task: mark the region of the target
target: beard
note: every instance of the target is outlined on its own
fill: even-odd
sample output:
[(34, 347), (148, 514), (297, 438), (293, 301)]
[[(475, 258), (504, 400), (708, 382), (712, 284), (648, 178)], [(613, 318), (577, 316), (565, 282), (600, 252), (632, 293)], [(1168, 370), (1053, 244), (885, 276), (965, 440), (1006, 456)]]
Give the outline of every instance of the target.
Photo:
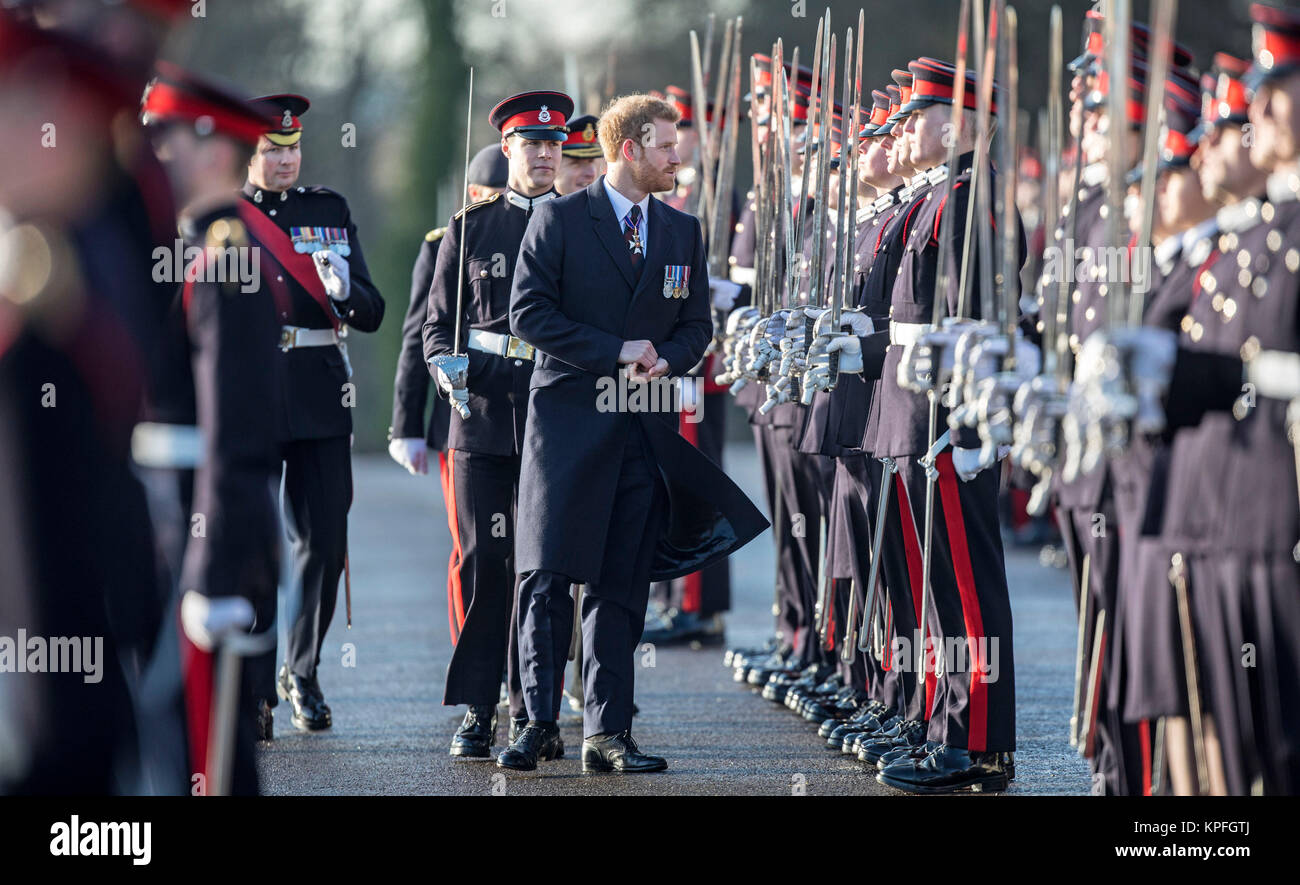
[(660, 169), (648, 164), (639, 164), (633, 171), (633, 182), (638, 189), (647, 193), (659, 193), (675, 189), (675, 177), (677, 168)]

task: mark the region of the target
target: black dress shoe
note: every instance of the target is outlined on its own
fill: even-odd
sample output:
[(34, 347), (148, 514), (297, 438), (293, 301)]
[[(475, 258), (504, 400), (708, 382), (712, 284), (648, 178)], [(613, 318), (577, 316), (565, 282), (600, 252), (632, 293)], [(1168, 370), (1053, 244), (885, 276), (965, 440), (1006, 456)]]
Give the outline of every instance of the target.
[(256, 741), (273, 741), (273, 711), (268, 700), (260, 698), (257, 703), (256, 718)]
[(497, 705), (470, 705), (461, 724), (452, 739), (449, 751), (451, 756), (474, 758), (489, 758), (491, 747), (495, 740), (497, 721)]
[(921, 760), (904, 758), (888, 766), (876, 776), (878, 782), (906, 792), (922, 794), (942, 794), (969, 790), (975, 792), (995, 792), (1005, 790), (1010, 782), (1008, 766), (1012, 761), (1011, 754), (998, 752), (974, 753), (962, 748), (943, 745)]
[(664, 771), (668, 766), (665, 758), (641, 753), (629, 730), (617, 734), (599, 735), (584, 739), (582, 753), (583, 773), (604, 772), (637, 773)]
[(331, 727), (332, 721), (331, 711), (324, 701), (315, 678), (301, 677), (289, 671), (288, 666), (282, 666), (276, 686), (277, 695), (292, 706), (291, 723), (300, 730), (315, 731)]
[(512, 743), (516, 740), (528, 723), (528, 717), (525, 715), (520, 717), (512, 717), (509, 727), (508, 738), (508, 743)]
[(920, 720), (908, 720), (900, 728), (897, 734), (892, 736), (883, 736), (875, 740), (860, 740), (856, 759), (874, 767), (883, 754), (895, 749), (918, 747), (925, 743), (928, 722)]
[(548, 761), (563, 757), (564, 749), (557, 722), (529, 721), (509, 747), (497, 757), (496, 763), (498, 767), (520, 771), (528, 771), (535, 770), (539, 761)]
[(876, 763), (878, 770), (883, 770), (893, 763), (906, 758), (918, 761), (924, 758), (942, 746), (941, 742), (928, 740), (918, 746), (895, 748), (883, 754)]

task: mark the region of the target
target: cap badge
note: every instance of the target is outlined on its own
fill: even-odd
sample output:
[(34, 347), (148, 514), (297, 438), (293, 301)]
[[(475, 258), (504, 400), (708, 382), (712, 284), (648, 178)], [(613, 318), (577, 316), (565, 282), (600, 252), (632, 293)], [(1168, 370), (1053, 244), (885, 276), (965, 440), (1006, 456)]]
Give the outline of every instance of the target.
[(538, 115), (538, 121), (542, 123), (546, 123), (550, 122), (551, 116), (547, 105), (542, 105)]
[(595, 139), (595, 129), (592, 123), (588, 123), (581, 134), (584, 141), (590, 142)]

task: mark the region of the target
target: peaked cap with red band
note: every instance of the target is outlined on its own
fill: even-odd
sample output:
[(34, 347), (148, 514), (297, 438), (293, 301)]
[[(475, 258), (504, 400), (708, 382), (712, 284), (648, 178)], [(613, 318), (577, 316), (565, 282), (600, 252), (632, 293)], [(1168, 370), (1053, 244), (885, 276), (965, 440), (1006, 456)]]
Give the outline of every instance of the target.
[(495, 106), (489, 114), (490, 124), (501, 131), (504, 137), (514, 133), (530, 140), (564, 141), (568, 138), (567, 121), (572, 115), (574, 105), (572, 99), (564, 93), (552, 91), (532, 91), (511, 96)]
[(1246, 87), (1252, 91), (1265, 83), (1286, 77), (1300, 70), (1300, 9), (1281, 9), (1257, 3), (1251, 6), (1250, 13), (1253, 21), (1252, 38), (1253, 64), (1245, 76)]
[[(771, 92), (772, 84), (771, 72), (773, 60), (769, 55), (758, 53), (753, 53), (752, 58), (757, 68), (755, 79), (755, 91), (744, 96), (745, 101), (764, 98)], [(813, 72), (810, 68), (800, 65), (796, 73), (789, 60), (783, 64), (792, 89), (798, 84), (803, 84), (811, 88), (813, 77)]]
[[(1128, 85), (1128, 96), (1126, 102), (1126, 118), (1132, 129), (1141, 129), (1145, 120), (1145, 106), (1148, 69), (1146, 61), (1141, 56), (1131, 56)], [(1084, 110), (1093, 110), (1105, 107), (1109, 90), (1109, 74), (1103, 70), (1097, 77), (1094, 90), (1087, 95), (1084, 101)]]
[(1225, 125), (1243, 125), (1248, 122), (1247, 111), (1249, 100), (1244, 78), (1250, 68), (1250, 63), (1220, 51), (1214, 56), (1213, 65), (1210, 72), (1202, 76), (1201, 121), (1189, 138), (1197, 142), (1210, 129)]
[(110, 115), (123, 108), (133, 108), (138, 100), (141, 86), (147, 78), (148, 68), (128, 66), (80, 37), (58, 30), (38, 27), (15, 12), (0, 7), (0, 75), (13, 71), (36, 82), (46, 76), (75, 84), (79, 98), (83, 98), (99, 112)]
[(901, 108), (905, 106), (910, 102), (914, 85), (914, 76), (910, 69), (895, 69), (891, 72), (891, 76), (895, 82), (899, 95), (898, 107), (891, 107), (887, 123), (894, 124), (907, 115), (901, 112)]
[(257, 106), (220, 86), (197, 76), (173, 64), (160, 61), (157, 65), (158, 75), (148, 85), (141, 101), (140, 118), (145, 126), (157, 126), (169, 123), (191, 123), (199, 135), (219, 134), (253, 145), (271, 128), (279, 125), (279, 119), (274, 113)]
[[(955, 65), (927, 56), (908, 63), (913, 76), (911, 100), (903, 104), (896, 116), (903, 117), (936, 103), (952, 104), (955, 97)], [(966, 86), (963, 101), (964, 110), (977, 110), (977, 84), (974, 72), (968, 70), (966, 74)], [(996, 113), (998, 85), (995, 80), (989, 112)]]
[(570, 120), (567, 127), (568, 135), (562, 147), (563, 156), (578, 158), (595, 158), (603, 156), (603, 152), (598, 140), (597, 128), (598, 118), (592, 115), (583, 115)]
[(865, 138), (880, 134), (884, 134), (882, 130), (888, 128), (886, 121), (890, 113), (891, 101), (889, 93), (883, 90), (872, 90), (871, 94), (873, 105), (869, 116), (859, 134), (859, 138)]
[(299, 143), (302, 133), (300, 118), (310, 107), (310, 101), (302, 95), (285, 93), (257, 97), (250, 100), (251, 104), (277, 118), (277, 126), (264, 134), (272, 143), (281, 146), (288, 146)]
[[(1082, 54), (1069, 63), (1068, 69), (1074, 72), (1096, 73), (1095, 65), (1102, 59), (1105, 51), (1103, 14), (1095, 10), (1089, 10), (1086, 15), (1084, 27), (1084, 48)], [(1146, 24), (1139, 22), (1132, 22), (1130, 28), (1129, 44), (1131, 53), (1140, 57), (1145, 57), (1151, 54), (1152, 33)], [(1173, 67), (1189, 67), (1194, 59), (1190, 50), (1182, 44), (1173, 40), (1173, 53), (1169, 63)]]

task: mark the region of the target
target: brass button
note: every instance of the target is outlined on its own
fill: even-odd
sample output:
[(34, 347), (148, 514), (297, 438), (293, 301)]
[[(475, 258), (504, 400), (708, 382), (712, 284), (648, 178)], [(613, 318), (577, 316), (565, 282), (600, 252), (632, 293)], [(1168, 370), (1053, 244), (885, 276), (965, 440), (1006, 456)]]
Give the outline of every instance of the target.
[(1300, 251), (1294, 248), (1290, 248), (1287, 252), (1284, 259), (1288, 271), (1295, 273), (1300, 267)]
[(1271, 251), (1276, 253), (1280, 250), (1282, 243), (1282, 237), (1280, 231), (1274, 229), (1267, 234), (1266, 242), (1267, 248)]

